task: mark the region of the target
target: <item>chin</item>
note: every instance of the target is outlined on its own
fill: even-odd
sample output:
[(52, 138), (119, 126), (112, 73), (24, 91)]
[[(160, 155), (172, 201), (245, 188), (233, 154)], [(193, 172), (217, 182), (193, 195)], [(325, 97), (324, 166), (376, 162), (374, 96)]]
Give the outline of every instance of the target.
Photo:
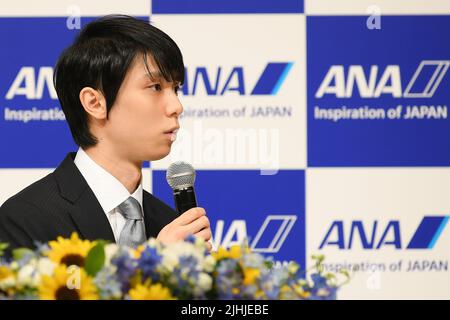
[(151, 150), (153, 151), (150, 155), (149, 153), (149, 157), (147, 157), (149, 161), (155, 161), (160, 160), (164, 158), (169, 154), (171, 149), (170, 146), (166, 148), (160, 148), (162, 149), (157, 151), (159, 152), (153, 152), (156, 150)]

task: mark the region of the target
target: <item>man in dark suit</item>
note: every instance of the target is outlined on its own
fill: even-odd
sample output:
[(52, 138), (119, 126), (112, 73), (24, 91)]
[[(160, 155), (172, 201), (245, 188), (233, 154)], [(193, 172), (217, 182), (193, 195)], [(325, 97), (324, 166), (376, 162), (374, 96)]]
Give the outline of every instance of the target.
[(0, 208), (0, 242), (7, 242), (13, 247), (33, 247), (36, 242), (47, 242), (59, 236), (69, 237), (72, 232), (77, 232), (81, 238), (93, 240), (103, 239), (134, 247), (150, 237), (157, 237), (160, 241), (168, 243), (184, 239), (190, 234), (205, 239), (210, 249), (211, 230), (204, 208), (194, 208), (179, 216), (167, 205), (142, 189), (142, 175), (141, 170), (143, 161), (161, 159), (169, 153), (179, 127), (178, 118), (183, 109), (176, 93), (184, 79), (184, 66), (180, 49), (170, 37), (147, 22), (126, 16), (108, 16), (92, 22), (85, 26), (73, 44), (62, 53), (56, 65), (54, 80), (59, 100), (74, 139), (79, 146), (78, 153), (69, 153), (54, 172), (31, 185), (6, 201)]

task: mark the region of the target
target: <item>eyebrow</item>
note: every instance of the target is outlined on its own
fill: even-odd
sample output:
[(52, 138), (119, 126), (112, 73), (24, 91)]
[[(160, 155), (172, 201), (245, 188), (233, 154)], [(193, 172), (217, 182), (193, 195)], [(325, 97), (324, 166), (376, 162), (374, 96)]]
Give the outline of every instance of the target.
[[(150, 75), (147, 71), (144, 75), (143, 78), (145, 78), (151, 81), (159, 81), (163, 80), (166, 82), (168, 82), (159, 71), (150, 71)], [(182, 83), (179, 81), (173, 81), (176, 85), (180, 85)]]
[(159, 80), (164, 79), (163, 75), (158, 71), (150, 71), (150, 73), (145, 71), (144, 76), (145, 77), (153, 81), (155, 80)]

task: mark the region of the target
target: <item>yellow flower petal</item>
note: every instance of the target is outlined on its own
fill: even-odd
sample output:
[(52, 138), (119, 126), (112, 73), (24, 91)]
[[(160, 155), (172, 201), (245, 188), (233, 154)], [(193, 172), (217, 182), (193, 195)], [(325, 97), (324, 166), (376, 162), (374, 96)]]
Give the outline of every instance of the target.
[[(85, 300), (93, 300), (98, 299), (97, 289), (90, 278), (83, 269), (79, 269), (72, 273), (65, 265), (60, 265), (55, 268), (53, 276), (42, 275), (41, 283), (38, 288), (40, 298), (44, 300), (62, 300), (66, 299)], [(74, 289), (70, 286), (75, 284)]]
[(250, 285), (254, 284), (259, 277), (260, 275), (260, 270), (255, 268), (244, 268), (243, 271), (244, 275), (243, 284), (246, 285)]
[(84, 266), (84, 261), (90, 249), (97, 243), (86, 240), (82, 240), (78, 237), (77, 233), (73, 232), (69, 240), (62, 237), (58, 237), (56, 241), (50, 241), (49, 244), (51, 250), (47, 251), (46, 254), (49, 258), (51, 260), (57, 264), (64, 264), (68, 266), (73, 265)]
[(129, 291), (129, 295), (131, 299), (136, 300), (173, 300), (177, 298), (173, 297), (169, 289), (163, 286), (159, 283), (152, 285), (147, 285), (139, 284), (134, 288)]

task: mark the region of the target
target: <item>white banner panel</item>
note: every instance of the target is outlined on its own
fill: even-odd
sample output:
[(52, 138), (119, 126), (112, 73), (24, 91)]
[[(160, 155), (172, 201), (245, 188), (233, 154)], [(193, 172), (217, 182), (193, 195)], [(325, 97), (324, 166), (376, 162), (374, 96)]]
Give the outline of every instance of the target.
[(351, 270), (354, 276), (349, 285), (343, 287), (338, 299), (450, 299), (450, 272), (448, 268), (450, 236), (450, 227), (447, 223), (450, 212), (450, 169), (446, 168), (357, 168), (324, 169), (308, 169), (306, 175), (307, 251), (308, 255), (320, 253), (325, 255), (327, 270), (335, 271), (342, 267)]
[[(0, 179), (1, 183), (0, 194), (0, 206), (9, 198), (19, 192), (23, 189), (54, 171), (54, 167), (50, 169), (0, 169)], [(147, 168), (142, 168), (142, 185), (145, 190), (152, 192), (152, 173), (151, 169)]]
[(10, 197), (14, 195), (29, 185), (51, 173), (55, 169), (0, 169), (0, 205)]
[(151, 2), (150, 0), (135, 0), (131, 1), (111, 0), (101, 0), (97, 1), (81, 0), (61, 0), (57, 1), (53, 0), (42, 0), (38, 1), (22, 0), (8, 1), (0, 1), (0, 17), (37, 17), (70, 16), (74, 15), (79, 16), (96, 16), (110, 14), (124, 14), (136, 16), (145, 16), (149, 14)]
[(183, 53), (187, 75), (180, 98), (184, 106), (184, 115), (181, 120), (182, 128), (170, 156), (163, 161), (151, 163), (154, 168), (165, 168), (171, 161), (182, 159), (192, 163), (196, 168), (209, 169), (219, 168), (226, 169), (245, 169), (249, 168), (269, 170), (300, 168), (306, 167), (306, 124), (305, 63), (306, 59), (305, 42), (305, 17), (301, 15), (275, 15), (152, 15), (151, 20), (155, 25), (168, 33), (177, 43)]
[(427, 14), (450, 14), (450, 2), (443, 0), (357, 0), (305, 0), (305, 14), (310, 15), (363, 15), (376, 13), (394, 15), (418, 14), (422, 15)]

